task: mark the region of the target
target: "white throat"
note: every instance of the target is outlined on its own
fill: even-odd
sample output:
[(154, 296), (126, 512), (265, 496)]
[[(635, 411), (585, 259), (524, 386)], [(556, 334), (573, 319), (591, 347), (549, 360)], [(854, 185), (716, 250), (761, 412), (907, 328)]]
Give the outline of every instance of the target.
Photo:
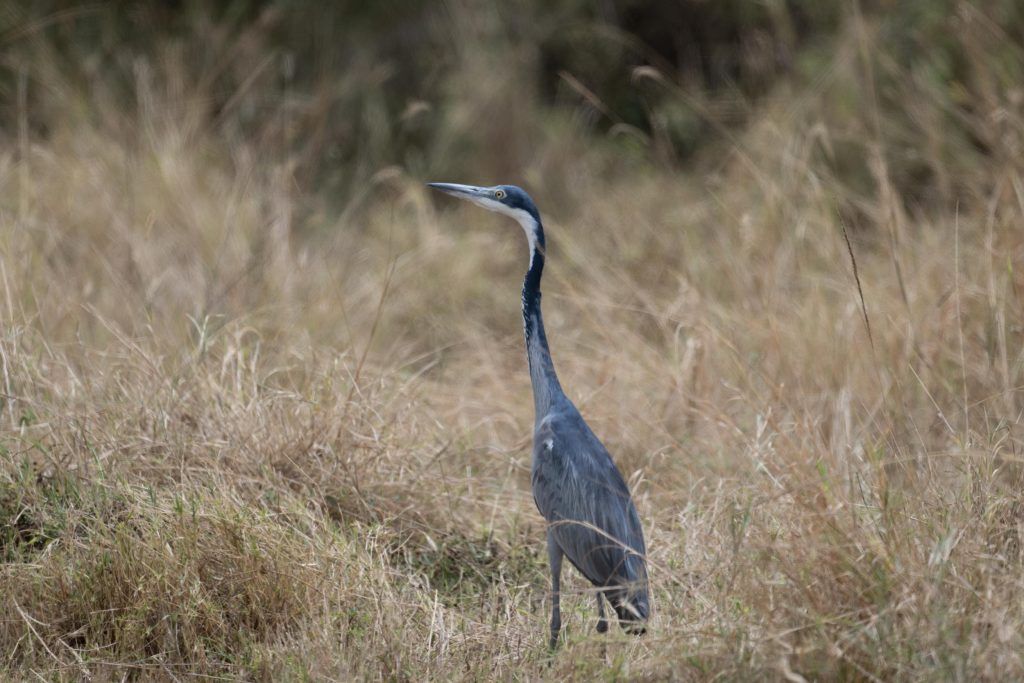
[(504, 213), (514, 218), (520, 225), (524, 231), (528, 242), (530, 258), (530, 265), (532, 268), (537, 240), (538, 230), (538, 224), (535, 218), (531, 214), (524, 210), (520, 209), (510, 209), (506, 207)]
[(475, 200), (480, 206), (489, 210), (509, 216), (516, 220), (522, 228), (528, 241), (530, 258), (530, 266), (532, 266), (537, 240), (539, 226), (536, 219), (528, 212), (522, 209), (517, 209), (511, 208), (497, 201), (486, 198), (477, 198)]

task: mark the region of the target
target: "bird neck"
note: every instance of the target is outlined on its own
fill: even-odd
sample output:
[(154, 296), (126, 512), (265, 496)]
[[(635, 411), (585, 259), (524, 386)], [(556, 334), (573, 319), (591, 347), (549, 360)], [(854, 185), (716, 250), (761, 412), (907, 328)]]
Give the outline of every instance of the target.
[(526, 348), (534, 397), (536, 421), (539, 420), (549, 412), (553, 401), (563, 393), (554, 369), (546, 336), (541, 310), (541, 297), (540, 284), (545, 261), (545, 246), (543, 230), (539, 218), (535, 218), (536, 225), (532, 233), (527, 229), (527, 235), (531, 251), (529, 268), (525, 276), (522, 293), (522, 307)]

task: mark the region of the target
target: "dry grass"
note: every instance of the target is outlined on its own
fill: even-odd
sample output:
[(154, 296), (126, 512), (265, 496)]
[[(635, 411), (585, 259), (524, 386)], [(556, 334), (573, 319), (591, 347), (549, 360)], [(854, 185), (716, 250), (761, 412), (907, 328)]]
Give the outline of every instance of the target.
[[(35, 134), (28, 97), (21, 103), (24, 126), (0, 151), (0, 390), (0, 670), (6, 679), (165, 678), (392, 680), (517, 678), (879, 680), (1010, 680), (1024, 676), (1021, 461), (1024, 366), (1024, 165), (1010, 153), (976, 174), (964, 196), (911, 212), (889, 179), (885, 134), (829, 113), (841, 90), (862, 82), (861, 31), (851, 31), (815, 86), (794, 95), (785, 83), (761, 103), (751, 125), (685, 172), (636, 161), (563, 120), (506, 119), (511, 140), (528, 128), (536, 141), (515, 178), (423, 177), (395, 168), (384, 170), (348, 208), (294, 181), (294, 159), (208, 122), (173, 54), (137, 71), (140, 107), (116, 119), (88, 112), (117, 111), (116, 95), (98, 90), (87, 97), (39, 65), (28, 85), (47, 77), (46, 103), (66, 113)], [(529, 493), (530, 388), (521, 344), (517, 297), (525, 253), (517, 227), (428, 197), (423, 180), (519, 181), (533, 191), (546, 217), (550, 254), (544, 307), (559, 375), (632, 484), (648, 535), (656, 614), (648, 637), (597, 636), (583, 581), (568, 582), (567, 645), (552, 658), (545, 649), (546, 575), (541, 521)], [(862, 139), (872, 190), (860, 195), (829, 172), (835, 147)], [(1020, 102), (997, 92), (969, 123), (984, 128), (994, 107), (1007, 140), (1022, 139)], [(465, 126), (501, 110), (500, 88), (482, 90), (451, 114)], [(847, 220), (873, 336), (869, 344), (840, 217)]]

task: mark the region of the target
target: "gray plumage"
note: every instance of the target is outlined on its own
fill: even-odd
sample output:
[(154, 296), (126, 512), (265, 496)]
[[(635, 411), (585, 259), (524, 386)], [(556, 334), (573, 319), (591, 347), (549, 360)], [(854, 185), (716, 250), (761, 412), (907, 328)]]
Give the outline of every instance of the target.
[(505, 185), (488, 188), (432, 182), (429, 186), (483, 207), (512, 217), (524, 228), (530, 248), (530, 265), (524, 281), (522, 296), (524, 332), (535, 405), (535, 417), (531, 477), (535, 503), (547, 522), (547, 543), (552, 576), (551, 647), (556, 646), (560, 628), (560, 589), (561, 563), (564, 555), (597, 589), (598, 631), (608, 630), (602, 600), (607, 598), (627, 632), (642, 633), (651, 611), (645, 558), (646, 550), (640, 521), (626, 483), (611, 457), (562, 389), (552, 363), (544, 328), (540, 304), (540, 284), (545, 258), (545, 238), (538, 210), (528, 195), (518, 187)]

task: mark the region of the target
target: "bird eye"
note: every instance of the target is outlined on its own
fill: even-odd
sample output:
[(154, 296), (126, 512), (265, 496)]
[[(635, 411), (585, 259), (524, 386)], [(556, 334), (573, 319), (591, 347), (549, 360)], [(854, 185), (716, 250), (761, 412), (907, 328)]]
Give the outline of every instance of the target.
[(501, 200), (505, 198), (507, 193), (503, 190), (499, 189), (497, 190), (496, 190), (494, 195), (496, 199)]

